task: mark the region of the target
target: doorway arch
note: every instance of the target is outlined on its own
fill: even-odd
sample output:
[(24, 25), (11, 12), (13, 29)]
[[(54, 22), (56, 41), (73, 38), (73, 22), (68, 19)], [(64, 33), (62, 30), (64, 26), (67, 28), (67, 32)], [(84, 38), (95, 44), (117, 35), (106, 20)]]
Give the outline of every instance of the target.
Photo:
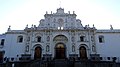
[(3, 51), (0, 51), (0, 63), (4, 62), (3, 61)]
[(58, 59), (65, 59), (66, 57), (66, 48), (64, 44), (62, 43), (58, 43), (57, 45), (56, 43), (55, 50), (55, 58)]
[(87, 60), (87, 52), (85, 47), (83, 46), (82, 45), (79, 49), (80, 59), (83, 60)]
[(37, 46), (34, 51), (34, 59), (36, 60), (37, 59), (41, 59), (42, 52), (42, 48), (39, 46)]

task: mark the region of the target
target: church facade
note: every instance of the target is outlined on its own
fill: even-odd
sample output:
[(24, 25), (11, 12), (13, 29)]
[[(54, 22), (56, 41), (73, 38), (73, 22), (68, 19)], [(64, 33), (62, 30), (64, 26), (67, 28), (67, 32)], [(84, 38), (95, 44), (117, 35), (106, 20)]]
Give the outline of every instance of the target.
[(63, 8), (58, 8), (56, 13), (53, 13), (49, 14), (46, 12), (45, 16), (44, 14), (45, 19), (41, 19), (38, 26), (34, 25), (33, 25), (29, 28), (27, 24), (24, 30), (11, 30), (10, 27), (9, 27), (7, 32), (5, 34), (1, 34), (0, 37), (0, 60), (5, 62), (6, 58), (10, 61), (18, 61), (21, 59), (19, 58), (24, 58), (28, 57), (31, 59), (38, 59), (45, 58), (60, 59), (72, 58), (87, 59), (91, 59), (91, 57), (101, 57), (101, 60), (111, 61), (114, 58), (112, 57), (116, 58), (117, 62), (120, 62), (120, 39), (120, 30), (116, 30), (111, 27), (111, 29), (109, 30), (98, 30), (93, 26), (94, 27), (89, 27), (89, 25), (83, 26), (80, 19), (76, 19), (76, 15), (77, 16), (74, 11), (73, 11), (72, 15), (70, 12), (66, 13), (65, 13)]

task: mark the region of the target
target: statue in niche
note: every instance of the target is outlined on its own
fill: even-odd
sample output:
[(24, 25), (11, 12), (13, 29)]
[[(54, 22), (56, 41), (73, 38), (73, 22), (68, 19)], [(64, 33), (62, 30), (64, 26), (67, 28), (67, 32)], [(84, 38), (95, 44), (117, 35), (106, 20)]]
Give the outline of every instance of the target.
[(59, 21), (58, 22), (60, 27), (64, 24), (64, 20), (61, 18), (57, 20)]
[(56, 20), (55, 17), (53, 21), (55, 24)]
[(92, 49), (92, 51), (95, 52), (95, 46), (93, 44)]
[(65, 22), (67, 22), (67, 19), (65, 19)]
[(30, 37), (29, 38), (28, 36), (27, 41), (30, 41)]
[(76, 46), (72, 45), (72, 52), (75, 52), (75, 47)]
[(50, 37), (48, 35), (47, 37), (47, 41), (50, 41)]
[(49, 52), (49, 45), (47, 45), (46, 48), (46, 52)]
[(26, 52), (29, 52), (29, 45), (27, 45), (26, 48)]
[(71, 39), (72, 43), (73, 42), (75, 41), (73, 36)]

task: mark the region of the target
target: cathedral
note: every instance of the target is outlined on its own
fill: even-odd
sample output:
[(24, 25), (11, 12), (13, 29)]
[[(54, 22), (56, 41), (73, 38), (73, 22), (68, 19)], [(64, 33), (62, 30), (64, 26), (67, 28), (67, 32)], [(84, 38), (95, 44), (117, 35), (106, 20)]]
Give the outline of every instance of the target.
[(120, 29), (113, 29), (112, 25), (111, 28), (107, 30), (99, 30), (94, 27), (94, 25), (91, 27), (88, 26), (90, 25), (83, 26), (80, 19), (76, 19), (76, 15), (77, 16), (74, 11), (71, 14), (69, 10), (68, 13), (65, 13), (63, 8), (58, 8), (56, 12), (54, 13), (51, 12), (50, 15), (47, 11), (45, 15), (44, 14), (44, 19), (41, 19), (38, 26), (34, 25), (33, 25), (29, 28), (27, 24), (24, 30), (11, 30), (10, 25), (6, 33), (0, 35), (0, 62), (3, 62), (7, 60), (12, 61), (19, 61), (23, 59), (25, 60), (32, 59), (32, 60), (41, 59), (51, 58), (52, 59), (68, 59), (73, 58), (78, 59), (76, 58), (83, 59), (90, 59), (93, 57), (98, 60), (101, 59), (101, 60), (110, 61), (114, 58), (115, 58), (117, 62), (120, 62)]

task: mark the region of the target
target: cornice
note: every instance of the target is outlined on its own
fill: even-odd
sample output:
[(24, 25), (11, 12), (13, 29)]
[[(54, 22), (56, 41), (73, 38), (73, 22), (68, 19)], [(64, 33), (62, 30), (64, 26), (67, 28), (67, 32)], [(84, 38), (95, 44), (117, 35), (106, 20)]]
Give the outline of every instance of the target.
[(24, 32), (19, 32), (15, 31), (17, 32), (12, 31), (8, 32), (10, 31), (6, 32), (6, 34), (27, 34)]
[(96, 30), (96, 33), (120, 33), (120, 30)]
[(91, 29), (78, 28), (74, 27), (76, 28), (66, 28), (62, 29), (52, 28), (35, 28), (37, 29), (31, 28), (26, 29), (23, 31), (30, 31), (28, 32), (35, 31), (33, 32), (38, 31), (95, 31), (96, 29), (89, 28)]

